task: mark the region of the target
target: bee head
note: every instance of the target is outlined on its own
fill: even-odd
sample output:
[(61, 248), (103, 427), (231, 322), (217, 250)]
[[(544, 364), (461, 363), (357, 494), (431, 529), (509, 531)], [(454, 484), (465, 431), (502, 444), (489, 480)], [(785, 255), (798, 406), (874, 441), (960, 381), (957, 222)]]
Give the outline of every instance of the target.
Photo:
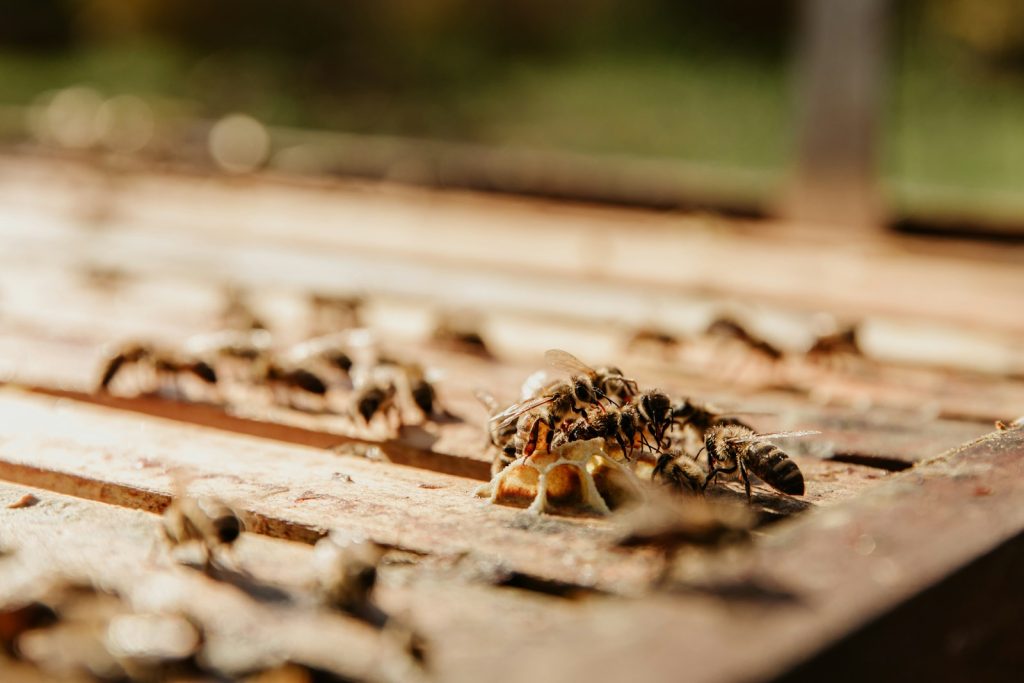
[(419, 380), (413, 387), (411, 391), (413, 399), (415, 403), (425, 415), (431, 415), (434, 410), (435, 392), (432, 385), (424, 380)]
[(213, 525), (219, 542), (226, 545), (234, 542), (239, 536), (242, 530), (241, 520), (234, 514), (229, 512), (218, 517), (213, 520)]
[(349, 373), (353, 365), (353, 360), (346, 352), (338, 351), (331, 354), (328, 361), (334, 366), (345, 373)]
[(582, 403), (593, 404), (598, 402), (597, 393), (592, 383), (587, 379), (583, 377), (577, 377), (573, 382), (573, 392), (576, 399)]
[(190, 367), (191, 372), (205, 382), (209, 384), (217, 384), (217, 374), (213, 367), (205, 361), (195, 361)]
[(364, 396), (359, 400), (357, 408), (364, 421), (369, 422), (380, 406), (383, 398), (375, 391)]
[(723, 437), (723, 431), (721, 427), (713, 427), (706, 431), (705, 442), (705, 449), (707, 456), (709, 471), (714, 471), (717, 465), (722, 463), (728, 454), (722, 450), (728, 448), (728, 445)]
[(671, 400), (666, 394), (659, 392), (647, 392), (641, 396), (640, 401), (641, 412), (651, 424), (651, 430), (657, 441), (660, 441), (672, 418), (673, 414)]

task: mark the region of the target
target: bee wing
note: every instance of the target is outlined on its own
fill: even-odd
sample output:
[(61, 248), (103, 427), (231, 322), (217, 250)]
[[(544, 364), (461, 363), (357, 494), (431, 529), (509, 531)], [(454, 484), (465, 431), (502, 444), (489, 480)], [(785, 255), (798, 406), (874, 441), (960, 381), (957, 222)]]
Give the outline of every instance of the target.
[(550, 349), (545, 352), (545, 358), (548, 364), (555, 368), (563, 370), (572, 375), (592, 375), (597, 374), (595, 370), (571, 354), (563, 350), (557, 349)]
[(769, 439), (788, 438), (795, 438), (818, 434), (822, 433), (817, 430), (805, 430), (803, 431), (788, 431), (760, 434), (756, 433), (745, 436), (731, 438), (727, 440), (732, 443), (744, 443)]
[(516, 421), (521, 415), (553, 401), (555, 398), (548, 396), (542, 396), (519, 403), (515, 404), (498, 414), (490, 418), (490, 422), (500, 421), (500, 427), (505, 427)]

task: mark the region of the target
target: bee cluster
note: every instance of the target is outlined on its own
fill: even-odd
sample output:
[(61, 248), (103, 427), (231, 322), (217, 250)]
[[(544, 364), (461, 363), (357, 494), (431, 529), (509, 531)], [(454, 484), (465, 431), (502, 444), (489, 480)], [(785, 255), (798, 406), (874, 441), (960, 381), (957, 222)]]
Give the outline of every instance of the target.
[(532, 511), (585, 511), (603, 513), (644, 496), (645, 486), (662, 485), (683, 493), (702, 495), (720, 477), (737, 476), (750, 499), (752, 474), (779, 493), (802, 496), (805, 484), (799, 468), (787, 454), (766, 440), (776, 436), (797, 436), (805, 433), (759, 434), (743, 422), (711, 406), (685, 398), (675, 399), (658, 390), (643, 390), (616, 367), (591, 368), (563, 350), (550, 350), (545, 354), (549, 364), (568, 373), (568, 379), (551, 380), (545, 371), (531, 376), (523, 386), (521, 401), (503, 409), (491, 395), (479, 391), (478, 396), (490, 413), (488, 424), (489, 447), (493, 454), (492, 480), (476, 492), (494, 502), (526, 507)]
[(177, 350), (137, 341), (123, 345), (105, 358), (96, 392), (127, 391), (134, 385), (134, 393), (169, 395), (177, 400), (199, 395), (208, 401), (227, 402), (227, 395), (261, 393), (275, 404), (306, 411), (336, 413), (349, 416), (357, 425), (367, 429), (380, 422), (393, 432), (407, 422), (432, 420), (442, 414), (435, 386), (424, 366), (379, 352), (368, 330), (357, 328), (316, 337), (280, 350), (275, 348), (270, 332), (262, 329), (223, 331), (191, 337)]

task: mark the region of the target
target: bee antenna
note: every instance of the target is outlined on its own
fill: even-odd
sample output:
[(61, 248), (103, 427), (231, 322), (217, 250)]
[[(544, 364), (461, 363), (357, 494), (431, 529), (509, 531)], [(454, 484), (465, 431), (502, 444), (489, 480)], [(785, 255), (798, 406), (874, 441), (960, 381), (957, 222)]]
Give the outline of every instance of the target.
[(610, 403), (617, 409), (621, 408), (621, 404), (620, 404), (606, 394), (600, 390), (595, 388), (595, 392), (597, 393), (598, 397), (608, 401)]

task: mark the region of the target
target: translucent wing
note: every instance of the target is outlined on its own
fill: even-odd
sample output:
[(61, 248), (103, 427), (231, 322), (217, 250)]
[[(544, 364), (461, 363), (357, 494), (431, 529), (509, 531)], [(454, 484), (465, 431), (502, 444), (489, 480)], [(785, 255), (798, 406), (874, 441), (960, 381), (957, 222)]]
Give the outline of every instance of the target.
[(541, 406), (553, 401), (555, 397), (547, 396), (544, 396), (515, 404), (504, 411), (492, 417), (489, 422), (501, 421), (499, 427), (505, 427), (513, 423), (522, 415)]
[(567, 372), (571, 375), (592, 375), (597, 374), (595, 370), (571, 354), (563, 350), (557, 349), (551, 349), (545, 352), (545, 358), (548, 364), (555, 368), (563, 370)]
[(783, 438), (795, 438), (819, 434), (822, 432), (815, 430), (806, 430), (804, 431), (788, 431), (761, 434), (755, 433), (745, 436), (731, 438), (727, 440), (732, 443), (743, 443), (763, 440)]

